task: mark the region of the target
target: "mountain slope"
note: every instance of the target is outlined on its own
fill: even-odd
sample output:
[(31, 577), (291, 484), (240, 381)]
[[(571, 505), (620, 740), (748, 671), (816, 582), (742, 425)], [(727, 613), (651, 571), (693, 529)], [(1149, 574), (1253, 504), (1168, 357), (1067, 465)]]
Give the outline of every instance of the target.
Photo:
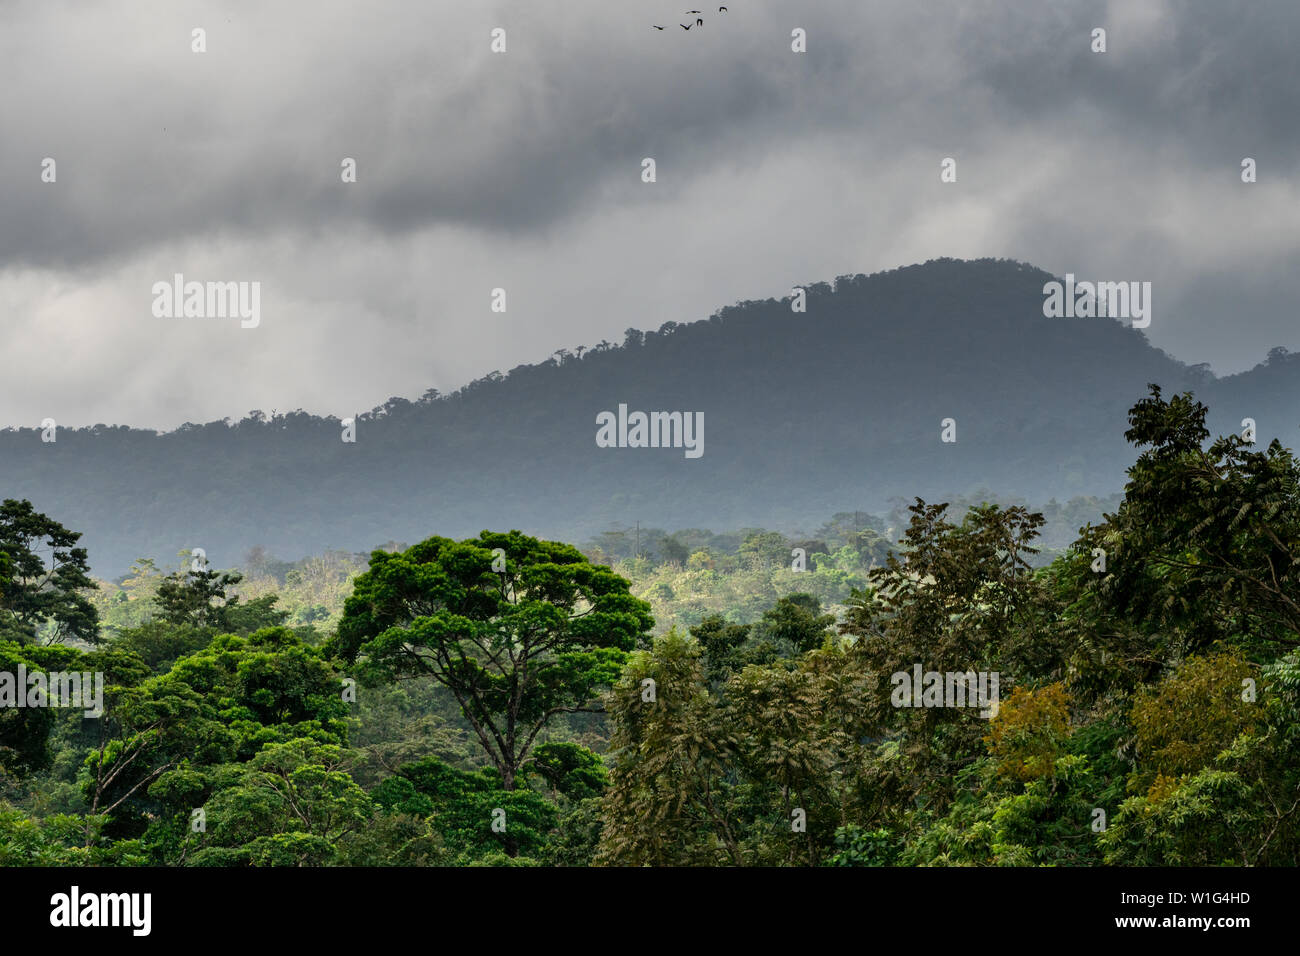
[[(1016, 262), (939, 260), (871, 276), (846, 277), (807, 287), (807, 313), (792, 313), (789, 300), (749, 302), (722, 309), (708, 320), (629, 335), (624, 344), (489, 376), (449, 396), (393, 400), (358, 420), (355, 444), (343, 443), (339, 421), (301, 413), (186, 426), (164, 435), (120, 426), (60, 431), (56, 444), (42, 444), (38, 429), (0, 431), (0, 494), (24, 498), (83, 535), (97, 572), (118, 573), (141, 554), (167, 558), (181, 548), (203, 547), (216, 566), (229, 567), (254, 543), (288, 558), (333, 547), (364, 549), (382, 542), (510, 527), (573, 539), (636, 520), (664, 527), (813, 527), (838, 509), (880, 509), (894, 496), (941, 498), (985, 487), (1037, 501), (1119, 491), (1135, 452), (1123, 441), (1127, 410), (1152, 381), (1169, 390), (1194, 389), (1211, 407), (1214, 427), (1238, 430), (1241, 417), (1255, 417), (1262, 440), (1293, 430), (1300, 408), (1297, 363), (1283, 356), (1244, 374), (1219, 380), (1152, 347), (1141, 332), (1108, 318), (1048, 319), (1042, 309), (1045, 272)], [(622, 403), (630, 410), (703, 412), (704, 454), (690, 460), (681, 448), (597, 448), (597, 415)], [(940, 441), (944, 418), (956, 419), (957, 442)]]

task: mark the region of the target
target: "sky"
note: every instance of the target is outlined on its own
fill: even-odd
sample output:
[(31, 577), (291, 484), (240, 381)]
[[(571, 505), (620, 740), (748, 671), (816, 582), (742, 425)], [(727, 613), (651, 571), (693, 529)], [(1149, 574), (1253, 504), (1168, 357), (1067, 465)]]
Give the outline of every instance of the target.
[[(525, 0), (521, 2), (80, 2), (0, 0), (0, 426), (122, 424), (158, 428), (295, 409), (342, 417), (433, 388), (448, 392), (486, 374), (666, 323), (696, 321), (738, 301), (789, 295), (790, 287), (941, 258), (1007, 257), (1082, 279), (1152, 282), (1151, 342), (1181, 360), (1228, 374), (1256, 365), (1274, 345), (1300, 351), (1300, 122), (1300, 4), (1287, 0), (1231, 4), (1166, 0), (888, 0), (736, 1), (700, 6), (705, 23), (686, 32), (681, 0)], [(260, 322), (155, 315), (155, 282), (259, 282)], [(1257, 182), (1242, 183), (1242, 158), (1256, 160)], [(940, 182), (941, 162), (956, 159), (956, 182)], [(1095, 27), (1106, 29), (1106, 52), (1092, 52)], [(343, 183), (343, 159), (356, 160), (356, 182)], [(792, 51), (792, 30), (806, 31), (806, 52)], [(655, 182), (642, 181), (644, 158), (655, 159)], [(496, 288), (505, 289), (506, 312), (491, 310)], [(496, 28), (504, 30), (505, 52), (491, 50)]]

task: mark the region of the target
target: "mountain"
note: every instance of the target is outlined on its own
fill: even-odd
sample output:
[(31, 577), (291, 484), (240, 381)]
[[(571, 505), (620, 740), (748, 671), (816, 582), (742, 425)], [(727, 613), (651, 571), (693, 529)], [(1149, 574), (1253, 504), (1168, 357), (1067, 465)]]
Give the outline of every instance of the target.
[[(215, 566), (232, 567), (253, 544), (288, 558), (336, 547), (361, 551), (381, 542), (513, 528), (574, 541), (634, 521), (668, 527), (809, 529), (844, 509), (882, 510), (897, 495), (938, 500), (986, 488), (1035, 501), (1118, 492), (1136, 452), (1123, 441), (1127, 409), (1155, 382), (1168, 392), (1190, 389), (1209, 405), (1215, 429), (1240, 431), (1242, 418), (1255, 418), (1260, 440), (1291, 439), (1300, 415), (1300, 358), (1277, 349), (1257, 368), (1224, 379), (1182, 363), (1150, 345), (1142, 332), (1111, 318), (1045, 318), (1043, 285), (1054, 276), (1014, 261), (942, 259), (869, 276), (845, 276), (806, 287), (806, 312), (793, 312), (790, 299), (741, 302), (700, 321), (628, 333), (625, 341), (490, 375), (444, 397), (431, 391), (418, 401), (395, 398), (356, 420), (355, 443), (343, 442), (341, 422), (300, 412), (181, 427), (168, 433), (102, 425), (60, 432), (50, 444), (33, 428), (0, 431), (0, 495), (24, 498), (83, 536), (98, 574), (119, 574), (138, 556), (168, 558), (182, 548), (202, 547)], [(703, 453), (695, 459), (679, 448), (597, 447), (597, 415), (631, 411), (703, 413)], [(955, 419), (956, 442), (941, 442), (942, 420)]]

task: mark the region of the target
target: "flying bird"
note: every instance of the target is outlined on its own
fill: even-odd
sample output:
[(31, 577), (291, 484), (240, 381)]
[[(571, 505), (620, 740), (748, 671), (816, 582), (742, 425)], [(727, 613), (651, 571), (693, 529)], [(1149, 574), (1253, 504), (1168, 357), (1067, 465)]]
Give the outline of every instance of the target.
[(693, 10), (689, 11), (686, 11), (686, 14), (691, 15), (693, 15), (701, 13), (701, 11), (697, 10)]
[(665, 27), (657, 25), (652, 25), (654, 29), (659, 30), (661, 31), (665, 29)]
[(690, 25), (679, 24), (684, 30), (688, 30), (692, 27)]
[(725, 6), (721, 6), (718, 8), (719, 12), (727, 12), (728, 8)]
[(697, 18), (696, 25), (701, 25), (704, 23), (703, 22), (702, 18)]

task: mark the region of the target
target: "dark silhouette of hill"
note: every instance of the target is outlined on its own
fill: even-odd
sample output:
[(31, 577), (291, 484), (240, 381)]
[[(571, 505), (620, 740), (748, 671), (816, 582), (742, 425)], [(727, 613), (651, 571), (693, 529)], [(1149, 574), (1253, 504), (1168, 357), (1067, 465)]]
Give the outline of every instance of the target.
[[(1151, 347), (1142, 332), (1109, 318), (1045, 319), (1042, 286), (1054, 277), (1028, 265), (1002, 260), (943, 260), (807, 286), (807, 313), (792, 313), (788, 299), (739, 303), (698, 322), (629, 333), (622, 346), (609, 343), (478, 380), (451, 395), (392, 400), (358, 419), (356, 444), (342, 443), (340, 421), (300, 412), (184, 426), (165, 434), (104, 425), (60, 432), (52, 445), (31, 428), (0, 431), (0, 495), (25, 498), (83, 536), (98, 573), (117, 574), (141, 555), (169, 558), (181, 548), (202, 547), (216, 566), (232, 567), (252, 544), (289, 558), (334, 547), (363, 550), (382, 542), (510, 528), (575, 540), (636, 520), (660, 526), (811, 528), (845, 508), (884, 510), (892, 496), (943, 498), (985, 488), (1034, 501), (1116, 493), (1135, 454), (1123, 439), (1127, 410), (1153, 381), (1170, 391), (1192, 388), (1210, 406), (1213, 427), (1237, 431), (1242, 417), (1256, 418), (1260, 439), (1290, 438), (1300, 417), (1299, 360), (1276, 349), (1260, 367), (1222, 380)], [(630, 410), (704, 412), (704, 455), (688, 460), (680, 448), (598, 448), (596, 415), (622, 403)], [(956, 419), (957, 442), (941, 443), (941, 420)]]

